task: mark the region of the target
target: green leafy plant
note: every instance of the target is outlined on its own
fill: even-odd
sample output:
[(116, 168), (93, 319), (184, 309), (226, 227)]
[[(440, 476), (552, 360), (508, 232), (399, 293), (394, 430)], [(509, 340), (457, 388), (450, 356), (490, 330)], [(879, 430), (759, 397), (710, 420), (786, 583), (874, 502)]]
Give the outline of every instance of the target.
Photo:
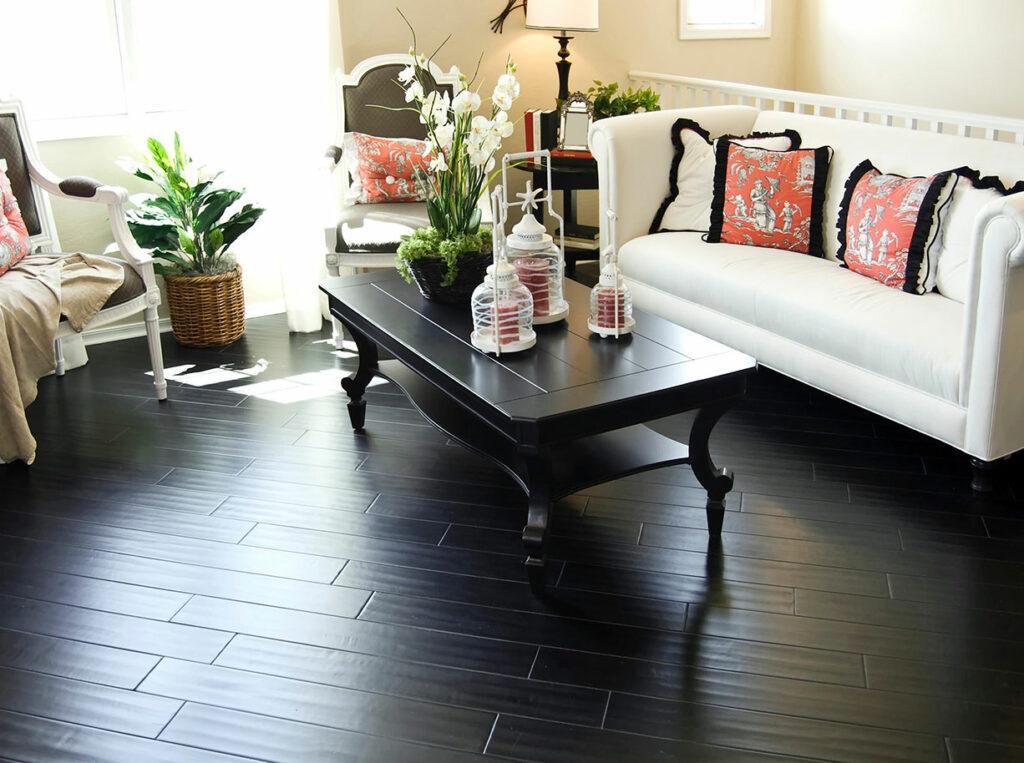
[(464, 254), (477, 252), (491, 253), (491, 227), (481, 226), (474, 233), (456, 234), (451, 238), (446, 238), (443, 232), (437, 228), (422, 228), (402, 237), (402, 243), (398, 246), (397, 270), (407, 282), (412, 282), (412, 275), (409, 265), (411, 261), (422, 258), (440, 257), (446, 262), (447, 268), (446, 275), (442, 282), (442, 286), (450, 286), (454, 281), (458, 272), (457, 262)]
[(587, 94), (594, 104), (594, 121), (605, 118), (660, 110), (660, 96), (651, 88), (621, 90), (618, 83), (611, 83), (605, 84), (595, 79), (593, 86), (588, 89)]
[(162, 275), (208, 275), (229, 272), (237, 266), (229, 250), (230, 246), (258, 221), (265, 210), (246, 203), (229, 214), (243, 196), (244, 191), (218, 187), (214, 184), (221, 173), (209, 174), (196, 167), (183, 150), (179, 134), (175, 133), (172, 153), (156, 138), (147, 139), (148, 156), (142, 164), (124, 160), (122, 166), (139, 178), (153, 183), (159, 187), (159, 194), (144, 194), (134, 198), (136, 207), (128, 212), (128, 224), (133, 236), (142, 248), (151, 250), (156, 271)]

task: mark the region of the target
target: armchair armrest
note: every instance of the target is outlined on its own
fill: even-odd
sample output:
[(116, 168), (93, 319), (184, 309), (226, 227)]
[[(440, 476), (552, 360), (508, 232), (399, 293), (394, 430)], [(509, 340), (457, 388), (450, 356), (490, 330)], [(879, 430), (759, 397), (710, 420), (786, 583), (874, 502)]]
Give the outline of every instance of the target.
[(601, 248), (608, 246), (606, 210), (614, 210), (617, 217), (617, 248), (629, 240), (647, 234), (657, 209), (669, 192), (668, 178), (674, 152), (671, 140), (671, 127), (676, 120), (683, 117), (697, 120), (715, 136), (727, 133), (746, 134), (752, 129), (758, 111), (752, 107), (738, 106), (716, 106), (654, 112), (600, 120), (592, 126), (589, 143), (598, 166), (601, 237)]
[(967, 406), (966, 451), (987, 462), (1024, 448), (1024, 353), (1024, 204), (1024, 192), (991, 202), (976, 220), (968, 299), (965, 308), (966, 320), (962, 375), (962, 401)]
[(148, 303), (153, 306), (160, 304), (160, 296), (155, 277), (152, 257), (137, 244), (129, 229), (125, 207), (129, 197), (128, 191), (123, 187), (107, 185), (98, 180), (82, 176), (74, 176), (61, 179), (39, 163), (35, 157), (28, 155), (28, 168), (31, 179), (51, 195), (59, 198), (103, 204), (108, 208), (108, 217), (113, 237), (123, 258), (142, 278), (146, 286)]

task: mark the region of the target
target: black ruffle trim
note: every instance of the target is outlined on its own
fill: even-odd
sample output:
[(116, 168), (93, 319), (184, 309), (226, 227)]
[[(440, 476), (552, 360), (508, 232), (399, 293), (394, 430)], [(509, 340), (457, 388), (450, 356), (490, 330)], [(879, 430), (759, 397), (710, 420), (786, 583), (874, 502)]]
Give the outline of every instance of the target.
[[(940, 195), (946, 187), (955, 171), (947, 171), (935, 174), (921, 205), (909, 248), (907, 265), (904, 275), (903, 291), (915, 294), (923, 294), (928, 268), (928, 256), (929, 240), (934, 226), (940, 224), (935, 215), (937, 205)], [(947, 199), (951, 198), (951, 193)]]
[(809, 234), (810, 238), (808, 254), (820, 258), (825, 258), (824, 241), (824, 211), (828, 177), (834, 150), (829, 146), (825, 146), (815, 149), (815, 176), (812, 191), (812, 214)]
[(979, 171), (968, 166), (964, 166), (952, 171), (958, 175), (969, 180), (975, 189), (984, 190), (995, 190), (1004, 196), (1024, 192), (1024, 180), (1018, 181), (1011, 187), (1007, 188), (999, 176), (986, 176), (982, 177)]
[[(812, 191), (811, 219), (807, 255), (824, 258), (824, 209), (828, 175), (834, 150), (828, 145), (814, 149), (805, 149), (814, 153), (815, 163), (815, 175)], [(702, 239), (708, 243), (720, 243), (724, 219), (724, 211), (728, 165), (728, 149), (733, 144), (730, 139), (720, 139), (716, 148), (716, 162), (711, 213), (711, 222), (709, 231)], [(795, 140), (800, 141), (799, 134)]]
[(839, 247), (837, 253), (837, 258), (843, 267), (847, 267), (845, 260), (845, 255), (847, 248), (847, 224), (852, 197), (857, 185), (866, 174), (873, 170), (878, 171), (870, 160), (864, 160), (853, 169), (844, 186), (844, 193), (839, 207), (837, 225)]
[[(661, 226), (667, 210), (679, 195), (678, 172), (685, 150), (681, 135), (683, 130), (690, 130), (699, 136), (710, 146), (716, 145), (709, 132), (696, 121), (688, 118), (679, 118), (672, 124), (671, 137), (675, 152), (670, 169), (669, 186), (670, 192), (659, 207), (649, 229), (650, 234), (665, 232), (681, 232), (670, 229), (662, 229)], [(745, 136), (723, 135), (719, 141), (788, 137), (791, 143), (790, 150), (799, 148), (803, 138), (796, 130), (788, 129), (781, 132), (755, 132)]]
[(724, 219), (724, 211), (725, 195), (728, 167), (728, 155), (730, 148), (733, 144), (727, 139), (718, 141), (715, 150), (715, 170), (713, 184), (713, 196), (712, 200), (709, 231), (702, 239), (709, 243), (720, 243)]

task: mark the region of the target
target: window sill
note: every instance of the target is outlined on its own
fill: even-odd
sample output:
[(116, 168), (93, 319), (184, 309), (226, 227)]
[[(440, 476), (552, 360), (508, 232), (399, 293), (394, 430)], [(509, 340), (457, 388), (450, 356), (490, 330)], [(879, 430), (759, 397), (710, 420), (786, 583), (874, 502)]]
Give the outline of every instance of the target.
[(681, 29), (679, 35), (679, 40), (711, 40), (734, 39), (767, 39), (771, 37), (771, 31), (763, 28), (757, 29)]

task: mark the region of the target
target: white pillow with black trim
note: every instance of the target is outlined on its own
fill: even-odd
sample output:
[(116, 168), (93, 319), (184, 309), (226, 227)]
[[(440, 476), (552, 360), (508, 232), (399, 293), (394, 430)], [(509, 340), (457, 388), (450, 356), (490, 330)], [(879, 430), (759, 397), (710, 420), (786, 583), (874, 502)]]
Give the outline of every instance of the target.
[(942, 236), (932, 255), (937, 262), (936, 287), (939, 293), (962, 304), (966, 302), (970, 272), (969, 261), (973, 244), (974, 225), (983, 208), (988, 204), (1010, 194), (1024, 191), (1024, 181), (1019, 181), (1009, 190), (997, 176), (981, 177), (980, 172), (969, 167), (963, 167), (955, 171), (961, 178), (954, 191), (942, 223)]
[(713, 142), (708, 131), (692, 119), (680, 118), (672, 126), (671, 137), (675, 150), (669, 176), (669, 194), (659, 208), (648, 232), (690, 231), (709, 232), (718, 140), (727, 139), (742, 146), (784, 151), (799, 149), (802, 137), (793, 129), (778, 133), (755, 133), (745, 136), (722, 136)]

